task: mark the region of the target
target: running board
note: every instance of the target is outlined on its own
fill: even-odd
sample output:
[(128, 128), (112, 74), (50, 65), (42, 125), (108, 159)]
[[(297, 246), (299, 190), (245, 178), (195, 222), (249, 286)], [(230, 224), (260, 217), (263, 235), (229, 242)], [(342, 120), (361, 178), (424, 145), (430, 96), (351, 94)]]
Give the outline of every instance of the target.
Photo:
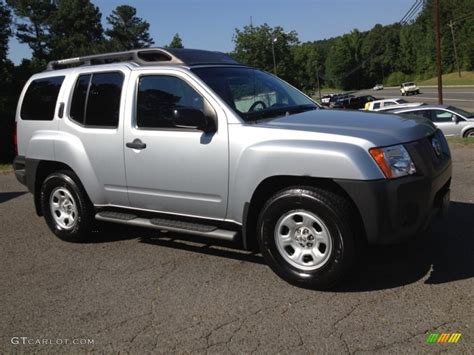
[(204, 236), (205, 237), (229, 241), (237, 241), (238, 232), (230, 230), (220, 229), (215, 226), (204, 224), (161, 218), (152, 218), (150, 219), (139, 217), (133, 214), (118, 212), (104, 211), (96, 214), (94, 219), (101, 221), (124, 224), (126, 225), (142, 227), (188, 234)]

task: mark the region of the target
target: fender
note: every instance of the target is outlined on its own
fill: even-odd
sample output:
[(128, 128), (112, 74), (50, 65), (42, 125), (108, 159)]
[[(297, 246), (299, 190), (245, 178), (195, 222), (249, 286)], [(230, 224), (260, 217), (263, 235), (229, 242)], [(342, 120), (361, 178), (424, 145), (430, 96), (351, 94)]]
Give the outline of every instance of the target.
[(56, 131), (36, 131), (30, 140), (27, 151), (26, 158), (29, 159), (53, 161), (59, 162), (69, 166), (76, 174), (79, 178), (89, 196), (94, 197), (94, 202), (101, 203), (95, 201), (105, 201), (104, 194), (86, 151), (80, 139), (73, 135), (64, 132)]
[(289, 176), (323, 178), (329, 179), (340, 178), (355, 180), (368, 180), (384, 178), (382, 174), (367, 152), (362, 146), (355, 143), (289, 139), (285, 140), (280, 139), (263, 142), (251, 145), (241, 152), (239, 158), (229, 160), (236, 165), (231, 166), (229, 197), (228, 219), (242, 224), (244, 217), (245, 204), (250, 202), (253, 194), (260, 183), (269, 177), (280, 176)]

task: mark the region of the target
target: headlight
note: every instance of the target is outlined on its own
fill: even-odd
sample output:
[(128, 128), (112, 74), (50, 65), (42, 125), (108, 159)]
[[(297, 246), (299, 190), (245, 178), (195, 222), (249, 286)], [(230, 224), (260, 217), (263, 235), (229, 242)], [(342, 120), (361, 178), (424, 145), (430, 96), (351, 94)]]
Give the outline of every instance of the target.
[(373, 148), (369, 150), (369, 152), (376, 162), (377, 164), (384, 174), (386, 178), (394, 178), (414, 174), (416, 170), (415, 166), (409, 154), (403, 145), (398, 145), (382, 148)]

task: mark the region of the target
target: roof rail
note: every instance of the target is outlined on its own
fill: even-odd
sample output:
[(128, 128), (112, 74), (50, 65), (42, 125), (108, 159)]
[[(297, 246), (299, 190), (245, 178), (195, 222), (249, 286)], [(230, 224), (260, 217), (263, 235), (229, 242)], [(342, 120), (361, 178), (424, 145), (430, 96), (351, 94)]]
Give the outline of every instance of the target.
[(101, 54), (58, 60), (49, 62), (46, 69), (48, 71), (77, 66), (107, 64), (117, 62), (133, 62), (141, 66), (165, 64), (184, 65), (211, 64), (241, 64), (224, 53), (191, 49), (180, 49), (146, 48), (127, 51)]

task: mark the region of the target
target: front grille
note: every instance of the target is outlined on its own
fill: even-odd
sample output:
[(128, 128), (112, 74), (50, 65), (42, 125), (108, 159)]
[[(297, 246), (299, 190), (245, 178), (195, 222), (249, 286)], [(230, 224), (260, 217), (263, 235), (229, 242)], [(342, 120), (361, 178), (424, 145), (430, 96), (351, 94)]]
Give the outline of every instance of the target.
[[(449, 148), (446, 140), (441, 131), (437, 130), (433, 135), (411, 143), (405, 144), (405, 146), (413, 160), (417, 169), (418, 174), (426, 176), (432, 176), (436, 174), (436, 172), (443, 170), (449, 162), (450, 157)], [(437, 140), (439, 151), (435, 148)]]

